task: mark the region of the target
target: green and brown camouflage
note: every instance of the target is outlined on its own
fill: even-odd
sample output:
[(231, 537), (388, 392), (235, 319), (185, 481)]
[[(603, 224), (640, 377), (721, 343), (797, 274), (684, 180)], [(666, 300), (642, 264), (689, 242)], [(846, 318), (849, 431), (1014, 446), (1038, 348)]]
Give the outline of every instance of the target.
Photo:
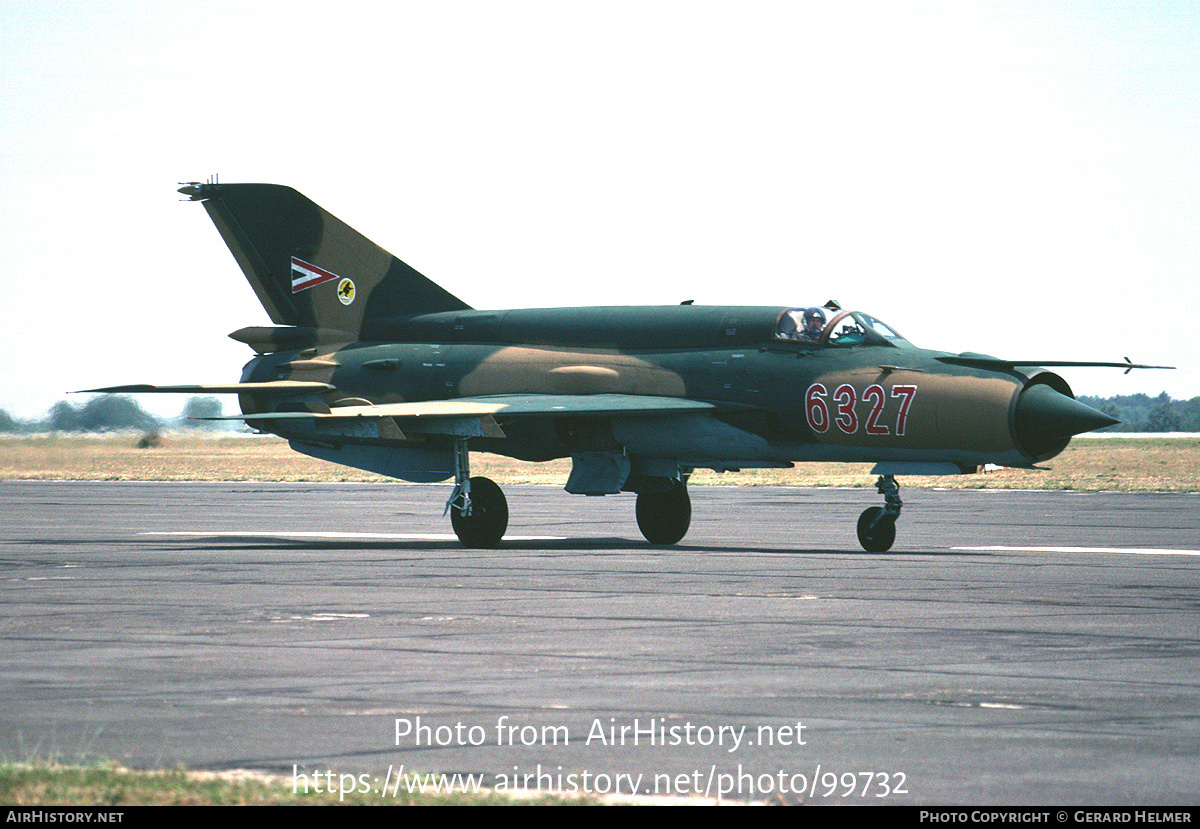
[(507, 525), (507, 506), (492, 482), (470, 477), (466, 447), (533, 461), (572, 457), (568, 491), (586, 494), (638, 493), (637, 520), (651, 542), (673, 543), (684, 535), (691, 513), (685, 483), (690, 470), (783, 466), (806, 461), (875, 461), (886, 506), (866, 511), (859, 523), (860, 540), (870, 550), (890, 547), (900, 506), (893, 475), (969, 472), (984, 464), (1031, 466), (1059, 454), (1073, 436), (1117, 421), (1076, 401), (1066, 381), (1040, 364), (920, 349), (877, 318), (830, 303), (799, 306), (636, 306), (475, 310), (292, 189), (271, 184), (189, 184), (179, 191), (202, 203), (275, 324), (231, 333), (256, 351), (237, 384), (177, 387), (116, 387), (107, 390), (238, 392), (243, 421), (284, 437), (301, 453), (411, 481), (457, 479), (450, 506), (456, 531), (468, 546), (494, 546)]

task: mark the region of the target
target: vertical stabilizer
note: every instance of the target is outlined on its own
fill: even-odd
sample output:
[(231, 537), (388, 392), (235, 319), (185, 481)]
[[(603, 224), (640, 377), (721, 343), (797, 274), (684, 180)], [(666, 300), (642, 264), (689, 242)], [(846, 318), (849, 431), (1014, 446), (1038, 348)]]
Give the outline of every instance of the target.
[(284, 186), (264, 184), (191, 184), (179, 190), (193, 200), (201, 201), (274, 323), (343, 331), (358, 337), (366, 321), (444, 311), (463, 310), (469, 306), (293, 189)]

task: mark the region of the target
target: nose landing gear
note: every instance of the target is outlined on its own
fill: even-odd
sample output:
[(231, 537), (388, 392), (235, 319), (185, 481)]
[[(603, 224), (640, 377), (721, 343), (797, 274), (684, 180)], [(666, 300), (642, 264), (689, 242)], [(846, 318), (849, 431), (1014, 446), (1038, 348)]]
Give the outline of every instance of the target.
[(861, 514), (857, 524), (857, 534), (859, 542), (866, 551), (875, 553), (886, 552), (895, 541), (895, 523), (900, 514), (903, 505), (899, 495), (899, 486), (893, 475), (882, 475), (876, 483), (878, 492), (885, 496), (885, 505), (881, 507), (870, 507)]

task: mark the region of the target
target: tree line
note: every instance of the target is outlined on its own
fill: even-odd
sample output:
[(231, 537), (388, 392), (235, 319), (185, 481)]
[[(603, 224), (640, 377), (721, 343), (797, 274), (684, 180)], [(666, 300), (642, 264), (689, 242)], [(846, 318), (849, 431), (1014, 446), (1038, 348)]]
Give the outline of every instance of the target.
[(123, 395), (100, 395), (78, 406), (64, 399), (56, 403), (43, 418), (31, 420), (18, 420), (0, 408), (0, 433), (29, 433), (60, 432), (81, 433), (119, 431), (138, 431), (150, 433), (176, 427), (193, 428), (220, 428), (225, 424), (218, 422), (192, 419), (222, 415), (223, 408), (220, 399), (213, 397), (192, 397), (187, 400), (179, 417), (174, 419), (158, 417), (148, 412), (131, 397)]
[(1079, 401), (1122, 421), (1121, 423), (1099, 430), (1105, 432), (1200, 432), (1200, 396), (1187, 400), (1173, 400), (1164, 392), (1155, 397), (1142, 394), (1126, 395), (1104, 398), (1089, 396), (1080, 396)]

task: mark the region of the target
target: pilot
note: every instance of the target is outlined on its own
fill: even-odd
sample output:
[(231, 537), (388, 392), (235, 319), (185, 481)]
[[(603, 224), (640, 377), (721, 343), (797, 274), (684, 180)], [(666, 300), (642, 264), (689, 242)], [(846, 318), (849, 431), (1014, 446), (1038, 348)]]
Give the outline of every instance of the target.
[(819, 340), (822, 331), (826, 323), (826, 316), (822, 308), (816, 307), (809, 307), (803, 311), (803, 326), (799, 333), (797, 338), (802, 340), (815, 341)]

